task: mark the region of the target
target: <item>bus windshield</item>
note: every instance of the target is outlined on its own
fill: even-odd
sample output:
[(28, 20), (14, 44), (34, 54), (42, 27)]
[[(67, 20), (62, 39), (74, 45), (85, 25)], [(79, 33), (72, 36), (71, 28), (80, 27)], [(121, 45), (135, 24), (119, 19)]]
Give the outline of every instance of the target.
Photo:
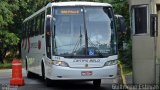
[(91, 57), (100, 57), (98, 56), (106, 57), (117, 53), (116, 50), (116, 41), (114, 23), (112, 11), (110, 7), (89, 7), (85, 6), (87, 7), (54, 7), (53, 17), (55, 17), (53, 32), (54, 32), (52, 45), (53, 47), (53, 54), (56, 55), (67, 57), (67, 56), (78, 57), (88, 56)]

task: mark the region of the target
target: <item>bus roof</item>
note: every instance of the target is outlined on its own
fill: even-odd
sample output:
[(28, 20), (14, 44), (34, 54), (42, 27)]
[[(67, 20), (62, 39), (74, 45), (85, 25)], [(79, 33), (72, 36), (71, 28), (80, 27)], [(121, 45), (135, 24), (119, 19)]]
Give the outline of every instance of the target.
[(57, 6), (105, 6), (112, 7), (111, 4), (106, 3), (94, 2), (80, 1), (70, 1), (66, 2), (55, 2), (49, 3), (44, 7), (33, 14), (25, 19), (23, 22), (24, 22), (35, 16), (45, 10), (46, 8), (54, 6), (56, 7)]
[(110, 6), (111, 8), (111, 5), (107, 3), (94, 2), (80, 1), (70, 1), (66, 2), (54, 2), (50, 4), (53, 6)]

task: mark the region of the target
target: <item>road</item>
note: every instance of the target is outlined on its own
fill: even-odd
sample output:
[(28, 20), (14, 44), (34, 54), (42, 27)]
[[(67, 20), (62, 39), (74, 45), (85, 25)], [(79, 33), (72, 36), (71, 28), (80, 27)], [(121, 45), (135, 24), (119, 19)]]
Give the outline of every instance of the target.
[(25, 70), (21, 70), (23, 71), (23, 78), (25, 81), (25, 85), (23, 86), (17, 87), (13, 87), (9, 86), (9, 82), (11, 79), (12, 71), (11, 69), (7, 69), (5, 70), (0, 70), (0, 90), (1, 90), (2, 86), (6, 88), (11, 88), (11, 90), (37, 90), (35, 89), (42, 90), (113, 90), (112, 88), (112, 84), (117, 82), (117, 80), (116, 79), (112, 80), (114, 79), (102, 79), (102, 83), (100, 88), (95, 88), (92, 83), (91, 81), (84, 81), (86, 82), (82, 81), (59, 81), (57, 82), (56, 80), (56, 85), (54, 81), (54, 83), (55, 85), (50, 87), (46, 87), (44, 81), (40, 79), (41, 78), (37, 76), (33, 78), (27, 78), (26, 75)]

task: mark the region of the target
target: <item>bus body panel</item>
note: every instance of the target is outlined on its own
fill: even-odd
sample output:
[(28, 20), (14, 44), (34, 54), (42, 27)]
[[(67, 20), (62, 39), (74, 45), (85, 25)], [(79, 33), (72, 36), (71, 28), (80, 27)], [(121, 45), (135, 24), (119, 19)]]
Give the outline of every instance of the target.
[(24, 40), (26, 45), (23, 49), (22, 47), (22, 58), (25, 62), (24, 63), (27, 61), (28, 66), (28, 70), (37, 74), (41, 75), (41, 62), (45, 54), (45, 49), (44, 38), (41, 38), (45, 35), (39, 35), (37, 36), (32, 37), (25, 39)]
[[(114, 66), (107, 66), (100, 68), (91, 68), (87, 69), (79, 68), (71, 68), (67, 67), (53, 66), (47, 71), (47, 78), (51, 79), (52, 80), (83, 80), (88, 79), (86, 80), (102, 79), (109, 79), (109, 78), (111, 79), (116, 78), (117, 74), (117, 65), (112, 65)], [(88, 72), (92, 75), (82, 75), (82, 72)]]
[[(47, 66), (46, 70), (47, 78), (54, 80), (74, 80), (87, 79), (91, 80), (95, 79), (110, 78), (115, 78), (117, 75), (117, 65), (105, 66), (104, 67), (105, 62), (112, 60), (117, 60), (117, 55), (113, 56), (111, 56), (107, 58), (97, 58), (101, 61), (97, 62), (90, 62), (91, 59), (91, 61), (95, 59), (96, 61), (97, 57), (96, 59), (94, 58), (88, 58), (90, 59), (84, 58), (86, 59), (82, 58), (78, 58), (78, 60), (80, 60), (83, 62), (74, 62), (74, 60), (77, 60), (77, 57), (76, 59), (70, 59), (60, 58), (61, 61), (64, 61), (68, 63), (69, 67), (56, 66), (51, 64), (48, 64), (49, 62), (45, 63), (49, 65), (45, 65)], [(85, 75), (83, 76), (82, 74), (83, 72), (86, 73), (84, 72), (88, 73), (87, 72), (91, 74), (92, 75), (85, 76)], [(86, 65), (86, 64), (88, 64), (87, 68)], [(93, 65), (95, 66), (92, 66)]]

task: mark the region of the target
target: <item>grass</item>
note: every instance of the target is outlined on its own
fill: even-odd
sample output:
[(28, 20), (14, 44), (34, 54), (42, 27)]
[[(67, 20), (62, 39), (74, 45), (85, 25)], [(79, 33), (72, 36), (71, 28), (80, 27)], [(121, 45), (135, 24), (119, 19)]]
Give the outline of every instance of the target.
[(10, 63), (3, 63), (5, 64), (0, 63), (0, 69), (11, 69), (12, 68), (12, 64)]
[(123, 64), (123, 69), (125, 77), (127, 75), (132, 75), (132, 69), (124, 65)]

